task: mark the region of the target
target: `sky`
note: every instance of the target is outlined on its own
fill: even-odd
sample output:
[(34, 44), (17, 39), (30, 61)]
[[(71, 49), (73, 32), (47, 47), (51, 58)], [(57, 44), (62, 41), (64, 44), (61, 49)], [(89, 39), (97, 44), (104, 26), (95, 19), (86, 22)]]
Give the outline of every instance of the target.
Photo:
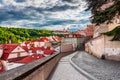
[(0, 26), (9, 27), (14, 27), (29, 28), (40, 29), (57, 30), (70, 29), (74, 30), (81, 29), (85, 29), (87, 24), (91, 23), (90, 22), (89, 17), (91, 16), (91, 12), (89, 11), (83, 11), (86, 9), (87, 5), (85, 1), (83, 0), (0, 0)]

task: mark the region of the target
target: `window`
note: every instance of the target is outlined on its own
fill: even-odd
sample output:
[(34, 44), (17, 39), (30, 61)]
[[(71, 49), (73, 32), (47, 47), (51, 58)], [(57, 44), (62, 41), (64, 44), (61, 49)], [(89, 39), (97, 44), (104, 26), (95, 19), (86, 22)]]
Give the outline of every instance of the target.
[(20, 53), (17, 53), (17, 57), (19, 58), (20, 57)]

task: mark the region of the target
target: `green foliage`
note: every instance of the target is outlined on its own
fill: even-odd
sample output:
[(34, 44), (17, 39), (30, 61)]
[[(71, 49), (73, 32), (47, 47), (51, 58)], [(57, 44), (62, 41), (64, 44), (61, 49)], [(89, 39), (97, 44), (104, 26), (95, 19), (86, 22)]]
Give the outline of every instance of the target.
[(25, 41), (29, 40), (38, 39), (42, 36), (50, 36), (55, 35), (62, 36), (59, 34), (54, 34), (54, 32), (49, 30), (40, 30), (32, 29), (18, 28), (10, 28), (0, 27), (0, 43), (8, 43), (8, 39), (11, 38), (12, 43), (20, 43), (21, 41)]
[[(109, 0), (85, 0), (88, 2), (88, 6), (87, 10), (91, 10), (93, 14), (92, 18), (91, 16), (92, 20), (91, 18), (92, 23), (96, 23), (96, 25), (99, 25), (106, 22), (109, 23), (110, 23), (113, 18), (118, 15), (120, 15), (120, 0), (113, 0), (114, 4), (108, 8), (107, 8), (104, 10), (99, 10), (102, 5), (107, 4), (105, 3)], [(110, 36), (114, 36), (112, 40), (113, 41), (117, 41), (115, 40), (120, 41), (120, 26), (117, 27), (113, 30), (102, 34), (104, 34)]]
[(104, 10), (98, 10), (98, 8), (99, 8), (108, 1), (106, 0), (86, 0), (88, 3), (88, 9), (86, 10), (91, 10), (92, 11), (94, 15), (92, 17), (92, 21), (91, 19), (92, 23), (96, 23), (96, 25), (99, 25), (105, 22), (110, 23), (113, 18), (114, 18), (116, 14), (120, 15), (120, 0), (112, 0), (114, 1), (114, 5), (113, 5), (110, 7)]
[(98, 8), (107, 2), (107, 0), (86, 0), (86, 1), (88, 4), (88, 8), (85, 10), (91, 10), (94, 14), (96, 12)]
[(116, 7), (112, 6), (111, 7), (106, 9), (107, 10), (101, 10), (96, 12), (96, 13), (93, 17), (95, 18), (92, 19), (92, 23), (96, 23), (96, 25), (99, 25), (107, 21), (107, 23), (110, 23), (113, 17), (115, 16), (116, 12)]
[(114, 36), (112, 39), (112, 41), (120, 41), (120, 26), (117, 26), (116, 28), (111, 31), (104, 33), (102, 34), (110, 36)]

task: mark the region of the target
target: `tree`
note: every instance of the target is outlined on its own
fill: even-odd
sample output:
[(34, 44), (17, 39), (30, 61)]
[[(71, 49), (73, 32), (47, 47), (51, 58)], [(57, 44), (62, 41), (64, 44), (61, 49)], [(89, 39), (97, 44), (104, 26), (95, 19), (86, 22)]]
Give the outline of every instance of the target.
[(11, 38), (12, 43), (20, 43), (21, 41), (25, 41), (29, 40), (38, 39), (42, 36), (49, 36), (56, 35), (52, 32), (54, 31), (46, 30), (40, 30), (32, 29), (18, 28), (12, 28), (0, 27), (0, 43), (8, 43), (8, 40), (10, 36)]
[[(102, 24), (106, 22), (107, 24), (111, 23), (111, 22), (115, 16), (120, 16), (120, 0), (112, 0), (114, 4), (109, 7), (103, 10), (99, 8), (101, 7), (101, 6), (105, 4), (109, 1), (111, 0), (86, 0), (86, 1), (88, 4), (88, 8), (85, 10), (91, 10), (93, 14), (93, 16), (91, 18), (91, 22), (97, 24), (95, 25), (99, 25)], [(118, 32), (113, 32), (116, 33), (112, 35), (114, 35), (114, 38), (111, 40), (119, 40), (120, 42), (120, 30), (119, 32), (120, 29), (118, 28), (117, 28), (114, 30)]]
[(108, 0), (86, 0), (86, 1), (88, 4), (88, 8), (85, 10), (91, 10), (93, 14), (93, 16), (91, 18), (92, 23), (96, 23), (96, 25), (99, 25), (105, 22), (110, 23), (113, 18), (117, 15), (120, 15), (120, 0), (113, 0), (114, 4), (108, 8), (104, 10), (100, 10), (99, 8), (103, 5), (107, 3)]

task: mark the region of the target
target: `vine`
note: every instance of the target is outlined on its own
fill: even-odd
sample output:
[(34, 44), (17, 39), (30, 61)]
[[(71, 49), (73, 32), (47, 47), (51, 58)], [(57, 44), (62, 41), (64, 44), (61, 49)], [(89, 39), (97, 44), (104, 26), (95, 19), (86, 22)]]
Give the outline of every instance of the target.
[(109, 36), (114, 36), (111, 41), (120, 41), (120, 26), (117, 26), (116, 28), (111, 31), (104, 33), (102, 34)]

